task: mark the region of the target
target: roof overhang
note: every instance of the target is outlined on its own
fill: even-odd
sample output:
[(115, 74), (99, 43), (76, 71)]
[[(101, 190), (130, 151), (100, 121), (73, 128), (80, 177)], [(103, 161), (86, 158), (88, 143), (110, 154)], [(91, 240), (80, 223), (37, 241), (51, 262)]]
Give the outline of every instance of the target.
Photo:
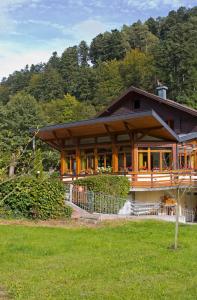
[(147, 133), (148, 135), (170, 141), (178, 142), (179, 139), (175, 132), (163, 121), (155, 111), (151, 110), (146, 112), (132, 113), (121, 115), (114, 115), (112, 116), (87, 120), (69, 123), (60, 124), (48, 126), (38, 129), (31, 129), (31, 133), (36, 135), (40, 139), (46, 143), (53, 140), (64, 140), (72, 138), (78, 138), (111, 134), (111, 135), (116, 134), (127, 131), (141, 133)]
[(190, 141), (196, 139), (197, 139), (197, 132), (191, 132), (193, 133), (183, 134), (179, 135), (179, 141), (182, 142)]

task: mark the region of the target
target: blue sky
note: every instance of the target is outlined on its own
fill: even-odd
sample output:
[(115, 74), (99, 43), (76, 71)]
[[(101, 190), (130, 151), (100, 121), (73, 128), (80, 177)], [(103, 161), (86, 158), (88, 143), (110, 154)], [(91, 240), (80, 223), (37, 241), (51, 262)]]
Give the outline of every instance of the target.
[(155, 17), (167, 15), (170, 10), (175, 9), (181, 6), (191, 7), (197, 4), (197, 0), (100, 0), (0, 0), (0, 78), (13, 72), (14, 70), (23, 68), (27, 64), (43, 62), (47, 61), (53, 51), (57, 51), (59, 55), (67, 47), (78, 43), (83, 39), (90, 43), (91, 39), (99, 33), (115, 28), (120, 28), (124, 24), (131, 24), (139, 19), (143, 21), (151, 16)]

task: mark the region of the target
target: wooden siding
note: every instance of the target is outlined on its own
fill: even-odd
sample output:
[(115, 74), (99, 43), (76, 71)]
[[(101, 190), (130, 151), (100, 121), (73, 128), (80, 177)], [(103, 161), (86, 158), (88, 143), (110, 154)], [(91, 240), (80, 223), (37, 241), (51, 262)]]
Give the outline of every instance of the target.
[[(178, 134), (184, 133), (197, 132), (197, 117), (193, 116), (186, 112), (180, 110), (174, 107), (169, 106), (154, 100), (141, 95), (136, 94), (132, 92), (128, 94), (122, 99), (122, 100), (115, 105), (108, 115), (116, 115), (134, 112), (146, 111), (152, 109), (166, 122), (172, 120), (174, 121), (174, 131)], [(134, 109), (134, 101), (136, 100), (140, 100), (140, 109)]]

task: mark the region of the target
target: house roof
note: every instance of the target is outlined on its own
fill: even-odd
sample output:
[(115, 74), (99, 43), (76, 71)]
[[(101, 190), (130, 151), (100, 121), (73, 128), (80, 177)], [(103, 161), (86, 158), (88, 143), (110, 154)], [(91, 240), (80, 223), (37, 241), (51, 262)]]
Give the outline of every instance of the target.
[(123, 99), (128, 93), (133, 92), (142, 95), (146, 97), (157, 101), (160, 103), (176, 108), (180, 110), (188, 113), (194, 116), (197, 116), (197, 110), (194, 109), (169, 99), (164, 99), (158, 96), (140, 89), (133, 86), (132, 86), (126, 90), (123, 94), (116, 99), (103, 110), (97, 114), (97, 117), (101, 117), (106, 115), (110, 110), (111, 109)]
[(122, 115), (118, 115), (91, 119), (82, 121), (60, 124), (47, 126), (39, 129), (31, 129), (32, 133), (45, 142), (49, 142), (53, 140), (60, 140), (78, 137), (84, 137), (100, 135), (105, 134), (111, 134), (121, 132), (125, 132), (127, 128), (132, 132), (148, 132), (149, 135), (165, 139), (171, 141), (179, 141), (179, 139), (175, 132), (163, 121), (155, 111), (151, 110), (151, 111), (140, 112), (136, 113), (130, 113)]
[(191, 132), (193, 133), (183, 134), (179, 135), (179, 141), (182, 142), (183, 142), (195, 139), (197, 138), (197, 132)]

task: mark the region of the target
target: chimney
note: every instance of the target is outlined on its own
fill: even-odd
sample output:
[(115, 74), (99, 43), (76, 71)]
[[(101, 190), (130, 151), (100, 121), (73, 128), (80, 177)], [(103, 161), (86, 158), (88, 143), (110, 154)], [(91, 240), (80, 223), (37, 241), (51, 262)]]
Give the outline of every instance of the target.
[(158, 96), (164, 99), (168, 98), (167, 97), (167, 93), (168, 87), (164, 86), (165, 85), (161, 85), (156, 88)]

